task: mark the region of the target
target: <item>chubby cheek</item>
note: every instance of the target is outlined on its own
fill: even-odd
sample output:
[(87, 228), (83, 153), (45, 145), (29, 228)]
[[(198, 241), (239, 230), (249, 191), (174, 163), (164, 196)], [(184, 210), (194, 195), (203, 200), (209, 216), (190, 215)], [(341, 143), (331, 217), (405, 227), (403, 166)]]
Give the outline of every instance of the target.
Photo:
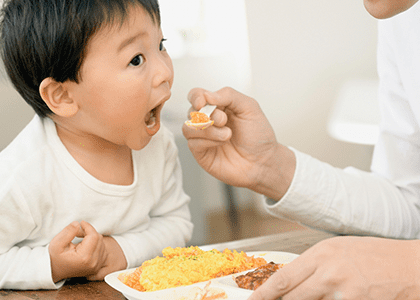
[(111, 88), (104, 87), (102, 91), (103, 99), (103, 108), (108, 116), (113, 119), (115, 118), (117, 122), (128, 123), (139, 123), (139, 120), (144, 118), (149, 109), (148, 104), (150, 95), (147, 89), (142, 88), (141, 83), (130, 81), (129, 78), (124, 77), (119, 81), (115, 82), (115, 85), (111, 85)]
[(119, 137), (123, 139), (125, 144), (130, 148), (134, 150), (139, 150), (145, 147), (150, 141), (151, 137), (147, 134), (145, 118), (149, 110), (147, 101), (142, 101), (148, 97), (147, 93), (137, 93), (130, 97), (121, 99), (120, 106), (115, 108), (115, 110), (109, 112), (112, 119), (112, 128), (115, 128)]
[(110, 90), (106, 97), (97, 97), (94, 104), (89, 111), (90, 116), (86, 116), (85, 120), (89, 120), (96, 132), (105, 139), (120, 145), (124, 144), (135, 150), (143, 148), (150, 140), (147, 134), (144, 120), (147, 108), (147, 104), (141, 103), (141, 101), (133, 101), (133, 98), (138, 100), (143, 95), (132, 95), (113, 93)]

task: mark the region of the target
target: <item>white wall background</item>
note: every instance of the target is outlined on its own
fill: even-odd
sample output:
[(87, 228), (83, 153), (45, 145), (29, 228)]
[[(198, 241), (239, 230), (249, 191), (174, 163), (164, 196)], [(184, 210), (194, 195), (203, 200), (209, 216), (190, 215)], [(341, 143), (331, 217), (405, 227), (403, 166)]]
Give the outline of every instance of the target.
[(289, 1), (267, 0), (263, 1), (245, 0), (247, 9), (253, 84), (253, 95), (259, 102), (275, 129), (279, 141), (296, 148), (339, 167), (351, 165), (364, 169), (369, 168), (371, 148), (358, 146), (336, 141), (328, 136), (326, 131), (328, 116), (332, 105), (338, 94), (340, 86), (348, 80), (356, 78), (376, 78), (376, 27), (377, 21), (366, 12), (361, 0), (323, 0), (315, 1), (299, 0)]
[(20, 131), (21, 131), (34, 115), (32, 108), (28, 105), (12, 87), (5, 75), (2, 64), (1, 62), (0, 67), (0, 151), (6, 147)]

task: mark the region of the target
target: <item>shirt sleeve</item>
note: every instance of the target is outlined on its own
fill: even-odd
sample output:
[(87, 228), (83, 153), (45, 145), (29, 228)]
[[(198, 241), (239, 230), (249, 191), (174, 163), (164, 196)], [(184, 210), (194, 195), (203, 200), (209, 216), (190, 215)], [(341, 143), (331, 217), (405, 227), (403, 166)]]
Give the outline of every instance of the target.
[(162, 190), (161, 195), (149, 213), (149, 220), (147, 229), (136, 232), (130, 232), (112, 236), (121, 246), (127, 259), (128, 268), (137, 267), (144, 261), (155, 257), (161, 253), (163, 248), (170, 246), (173, 247), (184, 247), (191, 238), (192, 234), (193, 226), (188, 205), (190, 200), (183, 190), (181, 165), (178, 156), (178, 151), (172, 136), (168, 132), (164, 150), (165, 156), (165, 161), (164, 170), (162, 174)]
[(64, 281), (55, 284), (52, 279), (51, 268), (48, 246), (36, 247), (20, 246), (20, 242), (26, 239), (32, 232), (36, 230), (36, 226), (34, 222), (29, 208), (24, 201), (19, 201), (19, 189), (15, 188), (1, 197), (0, 204), (1, 208), (0, 219), (0, 289), (20, 289), (24, 290), (31, 289), (56, 289), (62, 286)]
[(387, 22), (379, 27), (378, 60), (378, 68), (380, 79), (380, 84), (378, 93), (382, 119), (380, 127), (380, 135), (374, 150), (371, 172), (366, 172), (350, 167), (341, 170), (293, 149), (296, 155), (297, 163), (294, 179), (286, 195), (278, 202), (266, 200), (266, 208), (271, 214), (300, 222), (306, 225), (337, 233), (348, 234), (373, 235), (396, 238), (420, 238), (420, 232), (420, 133), (404, 83), (405, 78), (401, 74), (409, 74), (406, 68), (410, 65), (400, 66), (395, 47), (399, 44), (393, 37), (392, 25)]
[(265, 205), (268, 212), (276, 216), (297, 221), (307, 226), (341, 234), (372, 235), (400, 238), (411, 238), (419, 236), (420, 225), (416, 217), (418, 212), (415, 206), (393, 182), (377, 174), (363, 171), (350, 167), (343, 169), (336, 168), (298, 151), (292, 149), (296, 155), (297, 161), (296, 172), (290, 188), (284, 197), (277, 202), (266, 200)]

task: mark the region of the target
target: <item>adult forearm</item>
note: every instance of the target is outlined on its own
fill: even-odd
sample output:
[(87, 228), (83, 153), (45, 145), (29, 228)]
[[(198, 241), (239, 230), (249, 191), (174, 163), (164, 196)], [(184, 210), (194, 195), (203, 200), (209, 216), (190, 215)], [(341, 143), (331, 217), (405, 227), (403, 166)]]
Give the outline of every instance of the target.
[(282, 218), (292, 219), (312, 227), (344, 234), (352, 234), (375, 235), (398, 238), (418, 238), (420, 234), (420, 211), (417, 207), (418, 198), (410, 190), (399, 187), (391, 181), (376, 174), (351, 168), (341, 169), (320, 161), (308, 155), (295, 150), (296, 159), (296, 171), (291, 185), (285, 196), (278, 203), (267, 202), (267, 208), (272, 214)]

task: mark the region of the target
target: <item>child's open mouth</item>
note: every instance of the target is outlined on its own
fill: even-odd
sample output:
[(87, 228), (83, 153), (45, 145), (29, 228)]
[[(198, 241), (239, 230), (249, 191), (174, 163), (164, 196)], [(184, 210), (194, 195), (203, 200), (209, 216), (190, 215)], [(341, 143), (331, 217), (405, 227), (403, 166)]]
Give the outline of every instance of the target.
[(163, 104), (161, 104), (151, 110), (146, 116), (145, 118), (145, 122), (147, 129), (146, 129), (149, 135), (153, 135), (157, 133), (157, 132), (160, 128), (160, 112), (163, 106)]

